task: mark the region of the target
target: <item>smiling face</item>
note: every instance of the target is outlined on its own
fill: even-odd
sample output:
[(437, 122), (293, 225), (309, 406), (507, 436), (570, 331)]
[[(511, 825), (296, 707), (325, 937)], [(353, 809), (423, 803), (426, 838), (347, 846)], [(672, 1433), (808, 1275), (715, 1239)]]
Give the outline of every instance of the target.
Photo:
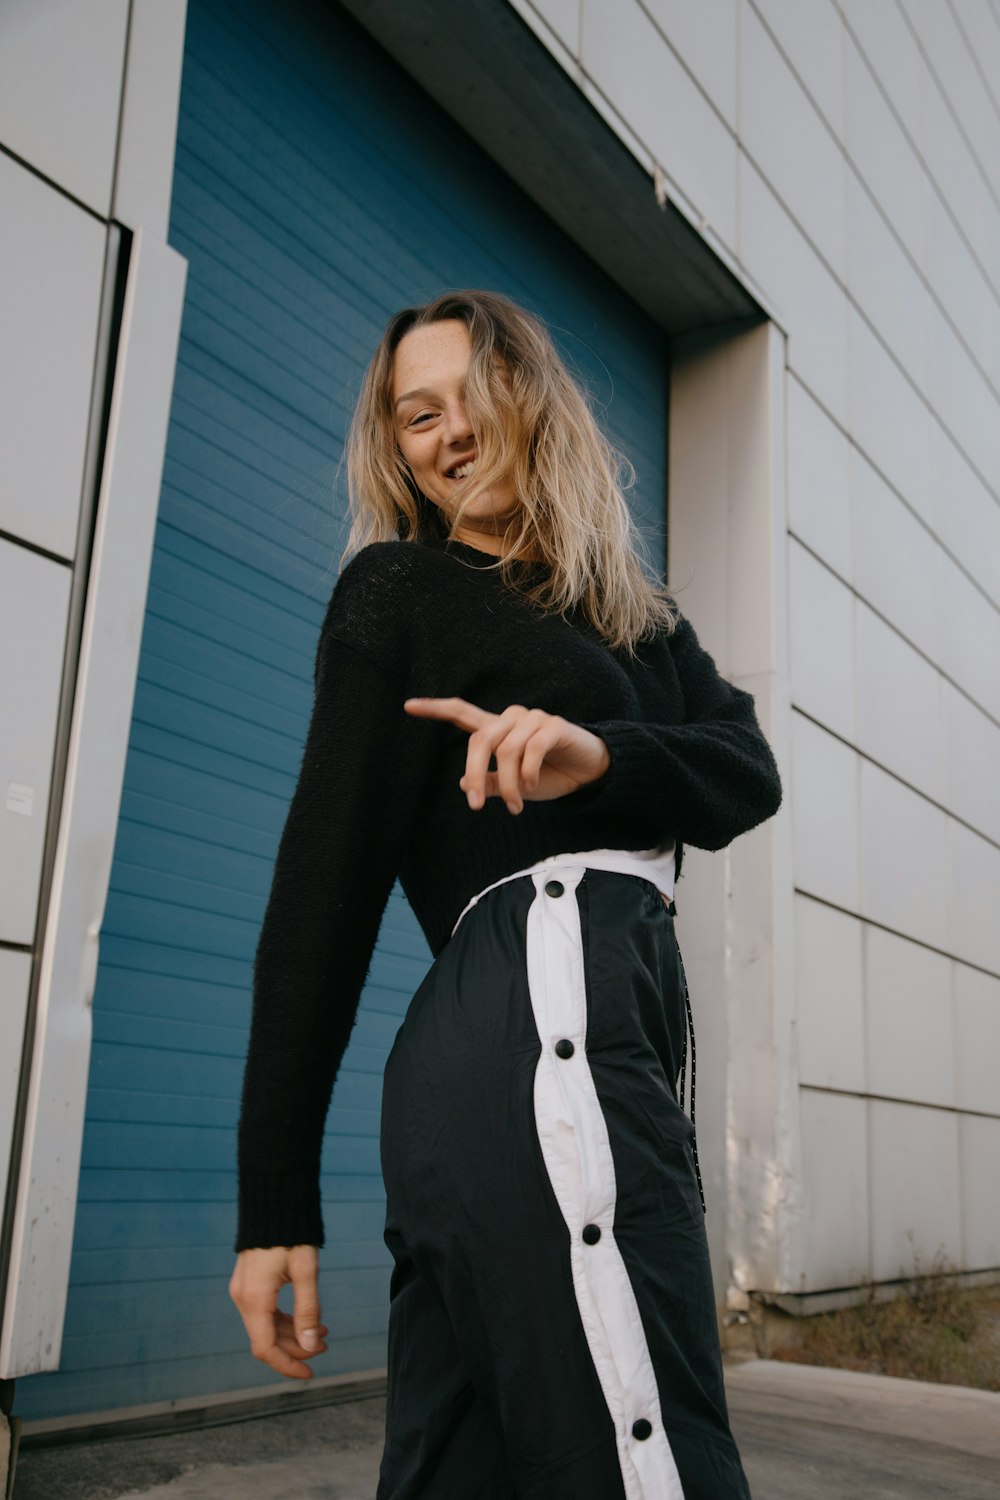
[[(476, 441), (463, 401), (472, 348), (468, 329), (461, 319), (449, 319), (413, 328), (401, 340), (394, 354), (391, 397), (397, 442), (420, 491), (450, 517), (460, 496), (463, 480), (473, 472), (477, 455)], [(502, 514), (508, 518), (517, 501), (512, 481), (492, 487), (472, 502), (456, 532), (458, 539), (499, 555), (498, 529), (503, 532)]]

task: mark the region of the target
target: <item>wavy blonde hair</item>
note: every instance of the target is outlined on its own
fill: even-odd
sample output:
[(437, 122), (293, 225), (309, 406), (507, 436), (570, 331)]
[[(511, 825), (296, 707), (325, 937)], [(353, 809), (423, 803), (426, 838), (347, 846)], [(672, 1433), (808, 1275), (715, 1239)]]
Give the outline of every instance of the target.
[[(479, 495), (511, 474), (519, 501), (499, 536), (503, 548), (496, 564), (506, 584), (546, 610), (562, 613), (577, 604), (609, 646), (634, 655), (637, 642), (661, 628), (672, 634), (680, 616), (669, 589), (647, 575), (648, 552), (624, 496), (636, 479), (631, 463), (601, 432), (583, 388), (573, 379), (542, 322), (501, 293), (461, 289), (396, 313), (389, 321), (362, 380), (345, 447), (352, 524), (341, 562), (371, 542), (398, 538), (417, 543), (431, 535), (452, 537), (468, 506)], [(464, 399), (479, 455), (451, 519), (418, 490), (397, 441), (391, 397), (394, 353), (401, 340), (410, 330), (450, 318), (465, 323), (472, 346)], [(547, 563), (547, 577), (531, 584), (514, 564), (533, 560)]]

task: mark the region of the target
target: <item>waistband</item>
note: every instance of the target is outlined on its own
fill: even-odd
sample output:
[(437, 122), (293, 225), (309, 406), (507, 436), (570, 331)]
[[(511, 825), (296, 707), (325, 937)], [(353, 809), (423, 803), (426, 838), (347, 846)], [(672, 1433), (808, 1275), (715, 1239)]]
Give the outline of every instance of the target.
[(672, 840), (668, 845), (641, 850), (631, 850), (604, 848), (549, 855), (490, 884), (471, 898), (455, 922), (451, 934), (452, 938), (463, 918), (485, 894), (503, 884), (523, 876), (566, 866), (600, 869), (635, 875), (653, 882), (669, 903), (673, 899), (675, 872), (675, 844)]

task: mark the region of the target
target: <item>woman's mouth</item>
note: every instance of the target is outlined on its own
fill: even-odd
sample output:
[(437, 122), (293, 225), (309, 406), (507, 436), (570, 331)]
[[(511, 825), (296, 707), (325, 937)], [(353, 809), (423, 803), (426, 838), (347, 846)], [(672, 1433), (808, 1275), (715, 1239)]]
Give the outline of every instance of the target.
[(475, 460), (469, 460), (446, 471), (446, 477), (451, 479), (460, 480), (469, 477), (473, 472), (475, 468)]

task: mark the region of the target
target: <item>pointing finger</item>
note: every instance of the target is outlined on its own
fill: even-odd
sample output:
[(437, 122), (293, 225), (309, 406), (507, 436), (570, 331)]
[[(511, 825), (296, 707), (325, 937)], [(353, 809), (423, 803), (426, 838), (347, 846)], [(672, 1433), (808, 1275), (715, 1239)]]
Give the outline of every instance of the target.
[(404, 709), (415, 716), (448, 721), (468, 730), (475, 730), (495, 717), (471, 703), (459, 697), (412, 697), (404, 700)]

